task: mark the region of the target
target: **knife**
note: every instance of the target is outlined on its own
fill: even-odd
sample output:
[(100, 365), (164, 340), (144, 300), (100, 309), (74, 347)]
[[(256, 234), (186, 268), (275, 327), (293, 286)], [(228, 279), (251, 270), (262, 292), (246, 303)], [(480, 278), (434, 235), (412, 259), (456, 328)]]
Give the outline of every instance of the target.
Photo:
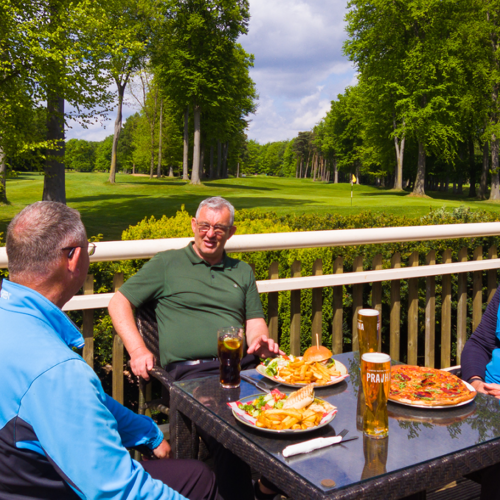
[(267, 387), (266, 387), (262, 381), (260, 381), (256, 380), (251, 377), (250, 376), (241, 374), (241, 378), (247, 382), (253, 385), (260, 390), (267, 393), (269, 393), (272, 391)]
[(342, 443), (353, 440), (358, 439), (359, 436), (355, 436), (345, 439), (341, 435), (328, 438), (318, 438), (308, 441), (288, 446), (283, 450), (282, 454), (284, 457), (288, 457), (299, 454), (304, 453), (308, 453), (315, 450), (336, 444)]

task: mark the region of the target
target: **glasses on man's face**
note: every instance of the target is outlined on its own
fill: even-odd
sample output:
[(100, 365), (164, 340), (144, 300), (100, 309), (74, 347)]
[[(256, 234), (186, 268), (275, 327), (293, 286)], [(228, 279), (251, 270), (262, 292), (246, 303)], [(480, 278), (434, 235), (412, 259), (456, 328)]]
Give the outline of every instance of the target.
[[(76, 246), (72, 247), (65, 247), (60, 250), (69, 250), (68, 257), (70, 260), (73, 256), (76, 248), (85, 248), (82, 246)], [(96, 246), (95, 243), (89, 243), (88, 248), (88, 255), (91, 256), (95, 253)]]
[(197, 222), (198, 229), (201, 234), (203, 234), (207, 233), (210, 229), (212, 227), (216, 236), (221, 236), (225, 235), (230, 228), (232, 226), (228, 226), (220, 224), (213, 225), (204, 222), (200, 223)]

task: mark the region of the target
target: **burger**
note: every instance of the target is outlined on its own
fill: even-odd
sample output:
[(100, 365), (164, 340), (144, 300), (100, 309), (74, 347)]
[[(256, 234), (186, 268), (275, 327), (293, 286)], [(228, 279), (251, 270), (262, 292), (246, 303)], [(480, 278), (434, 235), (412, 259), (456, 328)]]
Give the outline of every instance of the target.
[(303, 359), (306, 362), (312, 363), (315, 362), (322, 363), (327, 365), (331, 362), (332, 352), (327, 348), (323, 346), (312, 346), (304, 352)]

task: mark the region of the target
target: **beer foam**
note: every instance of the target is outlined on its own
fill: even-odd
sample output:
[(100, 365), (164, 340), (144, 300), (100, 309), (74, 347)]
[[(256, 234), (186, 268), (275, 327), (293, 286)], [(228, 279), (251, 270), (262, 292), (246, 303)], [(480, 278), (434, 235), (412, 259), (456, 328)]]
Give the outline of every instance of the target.
[(379, 311), (375, 309), (362, 309), (358, 311), (358, 317), (359, 315), (366, 316), (377, 316), (379, 315)]
[(376, 363), (383, 363), (391, 360), (390, 356), (388, 354), (375, 352), (370, 352), (372, 353), (366, 353), (362, 355), (362, 360), (367, 362)]

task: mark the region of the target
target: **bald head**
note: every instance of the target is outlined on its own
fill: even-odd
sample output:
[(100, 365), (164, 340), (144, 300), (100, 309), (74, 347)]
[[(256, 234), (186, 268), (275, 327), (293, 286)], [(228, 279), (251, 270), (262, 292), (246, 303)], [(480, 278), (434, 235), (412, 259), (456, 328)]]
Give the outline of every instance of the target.
[(61, 257), (61, 249), (73, 245), (86, 245), (87, 241), (86, 232), (78, 211), (70, 208), (61, 203), (56, 202), (42, 201), (28, 206), (15, 216), (8, 227), (6, 246), (9, 272), (11, 279), (16, 280), (20, 279), (25, 280), (49, 277), (54, 271)]

